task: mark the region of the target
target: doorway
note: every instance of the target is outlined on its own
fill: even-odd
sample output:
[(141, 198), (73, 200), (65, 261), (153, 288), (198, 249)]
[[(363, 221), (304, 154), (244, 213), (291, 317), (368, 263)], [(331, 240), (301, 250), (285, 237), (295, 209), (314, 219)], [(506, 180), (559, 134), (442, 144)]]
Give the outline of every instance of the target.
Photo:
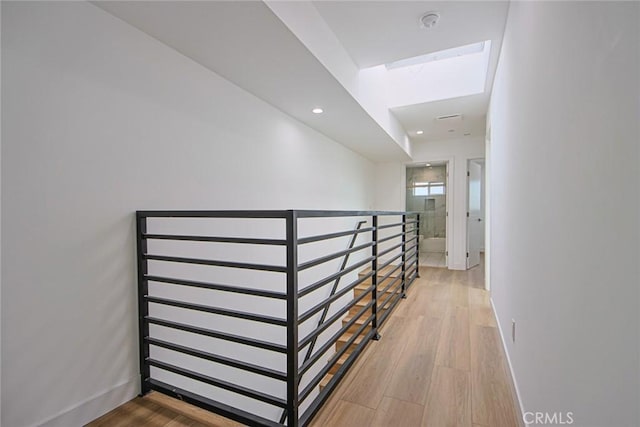
[(484, 159), (468, 160), (467, 180), (467, 270), (480, 264), (481, 260), (481, 255), (484, 251), (484, 232), (485, 210), (485, 188), (484, 178), (485, 166)]
[(420, 212), (419, 235), (419, 245), (421, 265), (431, 267), (446, 268), (448, 264), (447, 235), (447, 212), (448, 162), (429, 162), (418, 165), (407, 165), (406, 182), (406, 211)]

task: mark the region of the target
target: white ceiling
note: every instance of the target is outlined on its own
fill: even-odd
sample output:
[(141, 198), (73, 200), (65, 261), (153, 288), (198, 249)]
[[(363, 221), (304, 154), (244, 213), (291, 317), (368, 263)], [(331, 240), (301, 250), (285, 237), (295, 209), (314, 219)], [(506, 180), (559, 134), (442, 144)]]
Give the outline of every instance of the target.
[[(509, 3), (505, 1), (313, 1), (314, 5), (357, 65), (362, 68), (386, 64), (399, 60), (491, 39), (491, 52), (485, 85), (485, 92), (481, 94), (393, 108), (392, 112), (404, 127), (412, 142), (425, 142), (431, 140), (443, 140), (463, 137), (465, 132), (471, 132), (472, 136), (484, 135), (489, 97), (501, 46)], [(437, 11), (441, 17), (436, 27), (425, 29), (420, 27), (418, 18), (430, 11)], [(463, 114), (463, 121), (454, 126), (436, 121), (436, 117), (457, 113)], [(416, 135), (416, 130), (423, 130), (424, 134)]]
[[(92, 3), (141, 30), (295, 118), (342, 144), (375, 161), (410, 160), (409, 154), (367, 112), (270, 8), (261, 1), (122, 1), (99, 1)], [(316, 19), (326, 25), (359, 67), (372, 66), (481, 41), (492, 40), (491, 52), (484, 94), (393, 108), (390, 113), (398, 118), (412, 142), (461, 137), (465, 131), (471, 131), (474, 136), (484, 133), (484, 122), (502, 38), (509, 3), (486, 1), (455, 2), (407, 1), (315, 1), (310, 8), (318, 11)], [(434, 121), (434, 117), (454, 113), (464, 114), (464, 119), (453, 132)], [(426, 11), (440, 12), (440, 21), (436, 27), (427, 30), (419, 28), (418, 19)], [(310, 110), (316, 106), (322, 106), (326, 113), (314, 116)], [(425, 130), (421, 137), (414, 134), (417, 129)], [(387, 105), (379, 105), (386, 111)]]
[[(487, 94), (480, 94), (403, 107), (393, 108), (392, 111), (404, 126), (412, 140), (416, 142), (424, 142), (432, 140), (441, 140), (481, 136), (485, 135), (486, 122)], [(462, 121), (437, 121), (437, 117), (454, 114), (462, 114)], [(416, 130), (424, 130), (423, 135), (416, 135)], [(465, 133), (472, 133), (467, 137)]]
[[(384, 64), (403, 59), (487, 40), (501, 40), (509, 2), (473, 1), (313, 1), (314, 5), (359, 67), (364, 68)], [(436, 11), (441, 15), (437, 26), (429, 29), (422, 29), (419, 25), (419, 17), (430, 11)]]

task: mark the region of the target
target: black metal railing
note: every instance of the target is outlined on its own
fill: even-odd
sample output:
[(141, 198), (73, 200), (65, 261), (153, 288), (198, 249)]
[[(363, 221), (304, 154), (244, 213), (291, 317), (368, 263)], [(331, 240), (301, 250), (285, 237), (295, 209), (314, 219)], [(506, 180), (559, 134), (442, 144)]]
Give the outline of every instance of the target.
[(271, 426), (282, 425), (303, 426), (308, 424), (370, 341), (380, 338), (379, 330), (419, 273), (419, 214), (406, 212), (289, 210), (282, 211), (137, 211), (138, 292), (140, 349), (141, 395), (155, 390), (248, 425)]

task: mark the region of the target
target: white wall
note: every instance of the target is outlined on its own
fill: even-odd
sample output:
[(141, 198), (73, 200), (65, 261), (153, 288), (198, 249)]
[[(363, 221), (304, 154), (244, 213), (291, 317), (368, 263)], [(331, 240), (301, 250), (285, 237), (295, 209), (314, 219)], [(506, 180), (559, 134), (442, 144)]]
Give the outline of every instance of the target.
[(405, 211), (406, 187), (406, 169), (403, 163), (399, 162), (392, 162), (388, 163), (378, 163), (375, 167), (375, 210)]
[(635, 2), (512, 2), (491, 103), (491, 294), (502, 331), (510, 331), (511, 318), (517, 321), (517, 339), (504, 336), (524, 411), (572, 412), (575, 426), (639, 426), (639, 337), (640, 235), (639, 101), (640, 5)]
[(447, 190), (449, 194), (447, 241), (449, 255), (448, 259), (449, 269), (466, 270), (466, 233), (467, 189), (467, 164), (470, 159), (484, 158), (484, 136), (471, 137), (441, 141), (434, 141), (413, 144), (413, 162), (441, 161), (445, 160), (449, 162), (449, 186)]
[(83, 424), (135, 395), (138, 389), (133, 212), (138, 209), (371, 209), (373, 202), (373, 164), (294, 120), (190, 60), (94, 6), (83, 2), (53, 3), (2, 3), (2, 312), (2, 424), (14, 427), (43, 424), (71, 426)]
[[(0, 245), (0, 385), (2, 383), (2, 342), (1, 337), (3, 328), (2, 327), (2, 297), (1, 299), (2, 291), (2, 268), (1, 243)], [(0, 120), (0, 242), (2, 241), (2, 225), (2, 203), (1, 198), (2, 178), (1, 180), (2, 172), (1, 163), (2, 143), (2, 120)], [(2, 8), (0, 5), (0, 47), (2, 43)], [(0, 386), (0, 422), (1, 425), (2, 413), (2, 392), (1, 394), (2, 387)], [(2, 55), (0, 55), (0, 83), (2, 78)], [(2, 98), (1, 94), (2, 92), (2, 85), (0, 84), (0, 101)], [(0, 118), (2, 115), (2, 108), (1, 106), (2, 102), (0, 102)]]

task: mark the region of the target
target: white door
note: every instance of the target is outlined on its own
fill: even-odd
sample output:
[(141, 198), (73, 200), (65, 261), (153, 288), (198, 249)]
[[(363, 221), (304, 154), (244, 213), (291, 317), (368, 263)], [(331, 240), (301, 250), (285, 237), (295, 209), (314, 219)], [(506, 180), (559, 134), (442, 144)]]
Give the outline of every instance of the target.
[(481, 174), (482, 172), (481, 165), (472, 161), (468, 165), (468, 202), (467, 225), (467, 268), (470, 268), (480, 263), (481, 236), (483, 227), (481, 215), (481, 194), (482, 190), (481, 185)]

